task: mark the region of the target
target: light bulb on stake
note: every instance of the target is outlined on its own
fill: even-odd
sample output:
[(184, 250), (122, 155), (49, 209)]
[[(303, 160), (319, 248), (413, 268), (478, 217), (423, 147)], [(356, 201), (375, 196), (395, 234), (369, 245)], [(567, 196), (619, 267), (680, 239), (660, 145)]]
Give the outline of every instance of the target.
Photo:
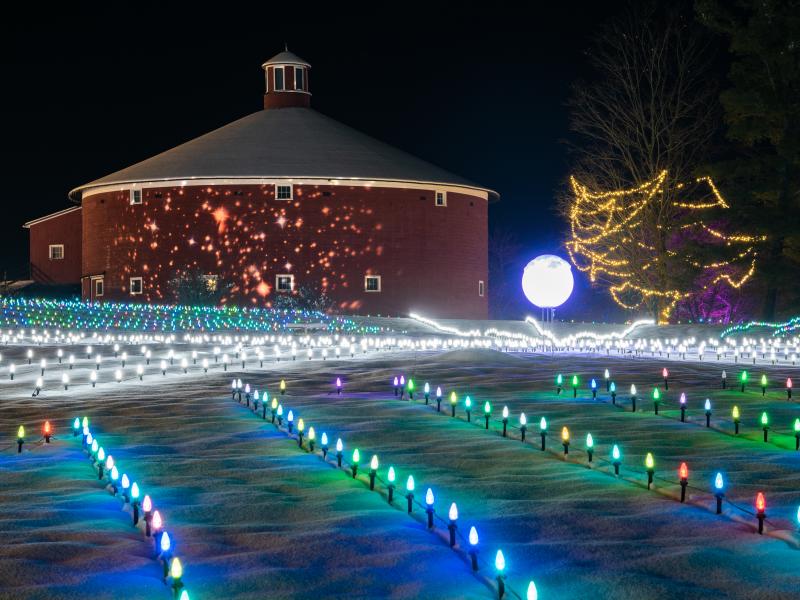
[(441, 387), (437, 386), (436, 391), (437, 411), (438, 412), (440, 412), (441, 407), (442, 393)]
[(768, 416), (766, 412), (762, 412), (760, 420), (763, 432), (763, 440), (765, 443), (768, 442), (768, 438), (769, 422)]
[(800, 418), (796, 418), (793, 425), (795, 438), (796, 438), (796, 450), (800, 450)]
[(591, 433), (587, 433), (586, 440), (586, 448), (588, 456), (588, 462), (590, 463), (593, 461), (594, 445), (593, 437)]
[(152, 509), (153, 508), (152, 501), (149, 495), (145, 495), (142, 502), (142, 509), (144, 514), (145, 528), (145, 533), (146, 537), (150, 537), (151, 533)]
[(527, 425), (527, 419), (524, 412), (520, 414), (520, 426), (521, 440), (524, 444), (526, 435)]
[(351, 466), (352, 478), (356, 478), (360, 460), (360, 453), (358, 448), (355, 448), (352, 455), (352, 462)]
[(557, 395), (560, 395), (562, 391), (563, 381), (563, 375), (559, 373), (556, 377), (556, 381)]
[(390, 505), (393, 501), (393, 498), (395, 486), (396, 475), (394, 467), (390, 465), (387, 476), (388, 482), (387, 489), (388, 487), (388, 502)]
[(508, 406), (504, 406), (502, 412), (503, 431), (502, 434), (503, 437), (507, 437), (507, 426), (509, 414)]
[(617, 395), (616, 390), (616, 386), (615, 382), (611, 382), (610, 385), (610, 390), (612, 402), (612, 404), (616, 405), (616, 397)]
[(683, 461), (680, 466), (678, 471), (681, 488), (681, 497), (680, 502), (683, 503), (685, 502), (686, 489), (688, 485), (688, 479), (689, 473), (687, 464)]
[(572, 378), (573, 398), (576, 398), (577, 396), (578, 383), (578, 379), (577, 375), (573, 375)]
[(450, 548), (454, 547), (456, 543), (456, 537), (458, 514), (457, 504), (454, 501), (450, 506), (448, 514), (449, 520), (448, 526), (450, 541)]
[(706, 419), (706, 427), (710, 429), (710, 422), (712, 411), (710, 399), (706, 398), (704, 406), (705, 413)]
[(434, 495), (431, 488), (428, 488), (426, 492), (425, 498), (427, 519), (427, 525), (429, 529), (433, 529), (434, 525), (434, 519)]
[(504, 575), (506, 564), (502, 550), (498, 550), (495, 557), (496, 578), (498, 585), (498, 596), (499, 600), (502, 600), (505, 593), (505, 584), (504, 586), (505, 573)]
[(470, 546), (469, 553), (471, 560), (472, 569), (475, 573), (479, 567), (477, 558), (479, 538), (476, 528), (472, 526), (469, 532), (468, 539)]
[(562, 426), (561, 436), (562, 444), (564, 451), (565, 458), (568, 453), (570, 442), (570, 434), (568, 429), (565, 425), (563, 428)]
[(742, 393), (743, 391), (744, 393), (746, 384), (748, 377), (747, 371), (743, 370), (740, 375), (741, 391)]
[(764, 522), (766, 515), (765, 511), (766, 505), (764, 494), (762, 492), (758, 492), (755, 504), (756, 508), (758, 523), (758, 533), (763, 535)]
[(133, 511), (132, 518), (133, 516), (133, 525), (136, 526), (139, 520), (139, 499), (140, 493), (138, 484), (134, 481), (131, 485), (131, 503)]
[(656, 386), (653, 392), (654, 412), (657, 416), (659, 414), (660, 394), (659, 390)]
[(321, 448), (323, 456), (323, 459), (326, 460), (327, 459), (328, 447), (328, 437), (326, 432), (323, 432), (321, 436)]
[(681, 415), (681, 422), (685, 422), (686, 410), (686, 404), (687, 400), (686, 398), (686, 394), (682, 392), (679, 400)]
[(413, 491), (414, 493), (415, 484), (414, 480), (413, 475), (409, 475), (406, 484), (406, 488), (407, 510), (409, 514), (412, 512), (412, 508), (414, 496)]
[(714, 493), (716, 500), (716, 514), (722, 514), (722, 501), (724, 497), (724, 480), (722, 474), (718, 471), (714, 480)]
[(792, 380), (791, 378), (787, 378), (786, 382), (787, 400), (791, 400), (792, 396)]
[(545, 416), (541, 417), (539, 426), (540, 428), (541, 446), (541, 450), (545, 452), (546, 446), (546, 442), (547, 422)]
[(338, 438), (336, 444), (336, 450), (337, 466), (340, 467), (342, 466), (343, 444), (341, 438)]
[(606, 368), (604, 371), (604, 376), (606, 387), (606, 391), (609, 392), (610, 390), (610, 373), (609, 369)]
[(469, 395), (467, 395), (465, 401), (465, 409), (467, 416), (467, 421), (471, 423), (471, 413), (472, 403), (471, 399)]
[(619, 471), (621, 463), (621, 452), (617, 444), (613, 445), (611, 456), (612, 458), (612, 464), (614, 465), (615, 475), (619, 477)]
[(430, 386), (428, 382), (427, 381), (424, 385), (424, 392), (425, 404), (428, 405), (429, 403), (430, 390)]
[(316, 438), (316, 434), (315, 430), (312, 425), (309, 429), (308, 436), (309, 448), (309, 452), (314, 452)]
[(456, 393), (452, 390), (450, 395), (451, 413), (451, 417), (455, 417), (456, 412), (456, 408), (457, 398)]
[(732, 416), (734, 423), (735, 430), (735, 434), (739, 434), (740, 414), (738, 406), (734, 405), (732, 409)]
[(765, 374), (762, 374), (760, 382), (761, 384), (762, 393), (762, 397), (764, 397), (766, 392), (767, 384), (767, 378)]
[(662, 371), (662, 375), (664, 382), (666, 392), (667, 390), (668, 392), (668, 382), (669, 374), (668, 370), (665, 366)]
[(177, 598), (183, 585), (182, 581), (181, 581), (183, 573), (182, 566), (178, 557), (174, 557), (171, 562), (170, 567), (170, 575), (173, 581), (172, 582), (173, 595)]
[(652, 453), (648, 452), (645, 459), (645, 464), (647, 472), (647, 489), (650, 490), (653, 482), (654, 474), (654, 459)]
[(18, 429), (17, 441), (18, 449), (18, 454), (21, 454), (23, 445), (25, 441), (25, 430), (23, 425), (20, 425)]
[(491, 406), (489, 402), (490, 401), (486, 401), (484, 405), (484, 409), (485, 429), (488, 430), (489, 428), (489, 423), (491, 412)]
[(374, 492), (374, 485), (378, 467), (379, 465), (379, 461), (377, 455), (373, 455), (370, 462), (370, 470), (369, 474), (370, 484), (370, 490)]
[(633, 383), (630, 388), (631, 401), (632, 405), (632, 412), (636, 412), (636, 394), (637, 392), (636, 387)]

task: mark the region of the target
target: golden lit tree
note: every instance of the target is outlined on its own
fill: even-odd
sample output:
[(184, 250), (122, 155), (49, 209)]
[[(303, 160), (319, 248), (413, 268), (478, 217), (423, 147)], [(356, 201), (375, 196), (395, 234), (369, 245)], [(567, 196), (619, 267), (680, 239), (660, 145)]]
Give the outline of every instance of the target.
[[(709, 177), (702, 177), (687, 185), (678, 183), (673, 190), (665, 190), (669, 180), (667, 171), (662, 171), (653, 179), (631, 189), (607, 191), (592, 191), (573, 176), (570, 180), (573, 198), (569, 208), (570, 237), (566, 246), (572, 261), (578, 269), (589, 274), (590, 281), (605, 283), (614, 300), (626, 309), (649, 308), (660, 322), (667, 321), (678, 303), (722, 284), (739, 289), (754, 273), (758, 243), (764, 239), (758, 236), (726, 233), (728, 223), (724, 215), (729, 206)], [(673, 215), (671, 226), (665, 231), (650, 216), (659, 210)]]

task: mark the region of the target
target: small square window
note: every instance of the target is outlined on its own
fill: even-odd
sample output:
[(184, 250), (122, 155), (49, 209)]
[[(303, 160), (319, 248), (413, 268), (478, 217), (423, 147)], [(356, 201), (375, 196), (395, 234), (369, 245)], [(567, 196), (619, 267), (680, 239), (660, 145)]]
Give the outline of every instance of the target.
[(143, 286), (143, 277), (130, 277), (130, 295), (138, 295), (142, 294)]
[(281, 200), (292, 200), (292, 185), (275, 185), (275, 195), (276, 199)]
[(381, 292), (381, 276), (367, 275), (365, 278), (365, 292)]
[(284, 91), (284, 72), (283, 67), (274, 67), (274, 91)]
[(94, 297), (102, 297), (104, 294), (104, 279), (94, 279)]
[(437, 191), (435, 194), (435, 205), (438, 207), (444, 207), (447, 205), (446, 192), (442, 191)]
[(142, 204), (141, 190), (137, 189), (130, 189), (130, 204), (135, 205)]
[(276, 276), (276, 290), (280, 292), (292, 292), (294, 288), (294, 275), (288, 274), (281, 274)]
[(484, 295), (484, 281), (479, 281), (478, 284), (478, 295), (481, 297), (485, 296)]
[(61, 243), (56, 245), (49, 245), (49, 256), (50, 260), (62, 260), (64, 257), (64, 247)]

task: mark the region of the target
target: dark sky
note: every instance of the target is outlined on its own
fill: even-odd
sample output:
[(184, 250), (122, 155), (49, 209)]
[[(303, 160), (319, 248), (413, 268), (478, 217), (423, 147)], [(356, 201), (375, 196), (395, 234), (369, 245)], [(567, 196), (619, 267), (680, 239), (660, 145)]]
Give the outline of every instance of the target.
[[(521, 243), (520, 266), (543, 251), (561, 254), (564, 225), (554, 211), (554, 195), (569, 170), (562, 141), (568, 134), (565, 104), (570, 84), (587, 68), (584, 54), (594, 27), (620, 10), (619, 2), (560, 2), (541, 9), (497, 2), (471, 7), (453, 3), (441, 8), (421, 8), (402, 3), (356, 5), (333, 3), (320, 12), (309, 3), (285, 3), (281, 14), (274, 12), (275, 3), (262, 3), (263, 10), (226, 3), (165, 8), (147, 4), (94, 8), (72, 5), (69, 13), (42, 11), (6, 21), (2, 44), (4, 139), (3, 148), (5, 215), (1, 245), (3, 267), (12, 273), (27, 270), (27, 234), (21, 223), (67, 206), (69, 189), (137, 162), (261, 108), (264, 78), (259, 64), (288, 45), (291, 50), (311, 63), (312, 106), (326, 115), (500, 192), (502, 200), (490, 207), (490, 229), (511, 231)], [(562, 316), (583, 318), (587, 299), (597, 307), (599, 300), (583, 283)]]

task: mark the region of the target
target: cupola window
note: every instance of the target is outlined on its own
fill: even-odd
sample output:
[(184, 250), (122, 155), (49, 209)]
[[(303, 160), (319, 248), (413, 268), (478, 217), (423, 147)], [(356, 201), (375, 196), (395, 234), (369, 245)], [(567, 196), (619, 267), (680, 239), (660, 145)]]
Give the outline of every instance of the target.
[(284, 78), (284, 71), (283, 67), (274, 67), (274, 89), (277, 91), (282, 91), (285, 89)]
[(304, 82), (304, 73), (302, 67), (295, 67), (295, 89), (301, 91), (305, 89)]

